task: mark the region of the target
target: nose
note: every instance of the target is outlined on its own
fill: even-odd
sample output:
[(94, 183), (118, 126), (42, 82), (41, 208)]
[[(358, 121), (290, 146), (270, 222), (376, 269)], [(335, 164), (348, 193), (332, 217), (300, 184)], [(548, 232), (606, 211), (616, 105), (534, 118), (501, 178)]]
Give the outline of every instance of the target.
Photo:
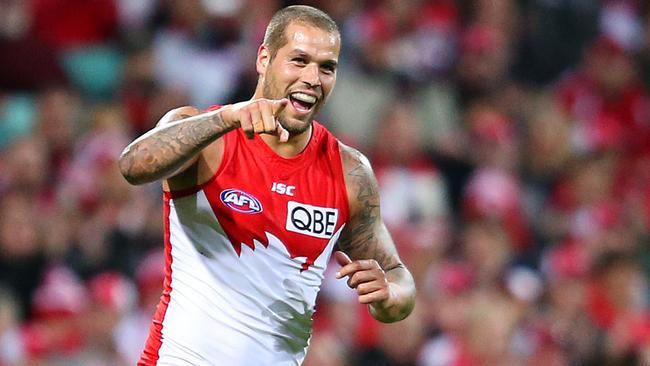
[(321, 83), (319, 72), (319, 66), (313, 63), (309, 63), (306, 67), (303, 68), (302, 81), (304, 83), (311, 88), (318, 87), (322, 84)]

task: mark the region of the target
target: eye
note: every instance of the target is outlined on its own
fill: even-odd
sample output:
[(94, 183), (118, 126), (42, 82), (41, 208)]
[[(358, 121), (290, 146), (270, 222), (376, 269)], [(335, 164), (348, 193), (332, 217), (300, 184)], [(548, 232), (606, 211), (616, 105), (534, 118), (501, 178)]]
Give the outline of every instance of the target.
[(335, 66), (330, 64), (324, 64), (326, 65), (322, 65), (321, 68), (325, 73), (330, 74), (334, 73), (335, 69)]
[(306, 65), (306, 60), (302, 57), (294, 57), (291, 61), (299, 65)]

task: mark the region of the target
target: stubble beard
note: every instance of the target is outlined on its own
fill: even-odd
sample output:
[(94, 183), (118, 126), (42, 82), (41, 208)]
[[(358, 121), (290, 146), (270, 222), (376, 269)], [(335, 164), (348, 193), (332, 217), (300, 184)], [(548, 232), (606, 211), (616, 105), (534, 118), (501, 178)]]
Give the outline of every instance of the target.
[[(314, 118), (313, 118), (319, 106), (317, 104), (311, 114), (307, 115), (307, 120), (305, 120), (294, 118), (287, 118), (286, 114), (287, 108), (291, 108), (291, 106), (286, 106), (285, 108), (277, 118), (282, 127), (286, 130), (293, 136), (306, 132), (311, 126)], [(263, 84), (263, 97), (268, 99), (277, 100), (289, 97), (279, 92), (274, 92), (272, 85), (274, 81), (272, 78), (266, 77)]]

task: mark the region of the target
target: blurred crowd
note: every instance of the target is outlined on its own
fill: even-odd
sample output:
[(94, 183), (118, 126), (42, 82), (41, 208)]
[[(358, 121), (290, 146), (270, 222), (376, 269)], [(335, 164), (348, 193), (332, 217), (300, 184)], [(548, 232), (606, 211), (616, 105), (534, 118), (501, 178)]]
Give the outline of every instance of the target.
[(403, 259), (414, 274), (419, 291), (416, 309), (407, 320), (389, 326), (376, 323), (343, 282), (328, 274), (318, 303), (307, 366), (503, 366), (518, 365), (577, 366), (650, 366), (650, 3), (642, 0), (316, 0), (302, 2), (271, 0), (0, 0), (0, 365), (134, 365), (142, 348), (164, 278), (161, 193), (159, 184), (130, 187), (119, 174), (116, 161), (122, 149), (171, 108), (189, 104), (202, 108), (250, 98), (256, 81), (254, 58), (270, 16), (280, 7), (297, 3), (314, 5), (328, 12), (341, 27), (343, 42), (337, 85), (319, 119), (341, 139), (367, 154), (380, 183), (383, 215)]

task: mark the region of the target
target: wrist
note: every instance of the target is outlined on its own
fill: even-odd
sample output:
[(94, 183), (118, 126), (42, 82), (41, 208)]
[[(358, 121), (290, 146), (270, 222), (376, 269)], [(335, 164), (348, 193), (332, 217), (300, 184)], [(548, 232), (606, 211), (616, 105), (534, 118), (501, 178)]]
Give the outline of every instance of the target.
[(398, 305), (395, 301), (397, 297), (396, 293), (395, 284), (388, 282), (388, 289), (387, 287), (388, 294), (387, 298), (382, 300), (373, 302), (368, 304), (371, 311), (375, 313), (384, 312)]
[(375, 302), (368, 305), (369, 310), (372, 316), (377, 320), (384, 323), (392, 323), (406, 318), (411, 312), (414, 306), (414, 294), (401, 287), (399, 284), (390, 282), (389, 281), (388, 296), (385, 300)]
[(226, 131), (230, 131), (239, 127), (240, 127), (239, 123), (232, 118), (232, 105), (225, 105), (220, 108), (214, 112), (213, 119), (215, 126), (220, 129)]

